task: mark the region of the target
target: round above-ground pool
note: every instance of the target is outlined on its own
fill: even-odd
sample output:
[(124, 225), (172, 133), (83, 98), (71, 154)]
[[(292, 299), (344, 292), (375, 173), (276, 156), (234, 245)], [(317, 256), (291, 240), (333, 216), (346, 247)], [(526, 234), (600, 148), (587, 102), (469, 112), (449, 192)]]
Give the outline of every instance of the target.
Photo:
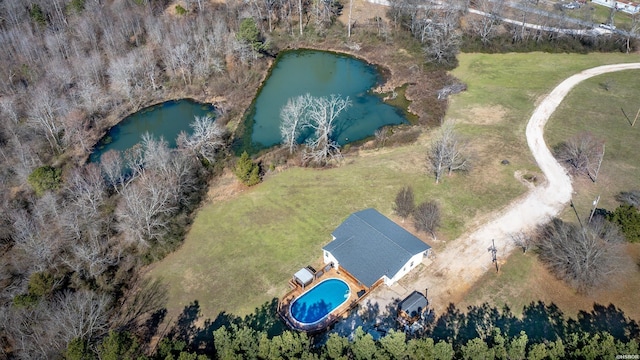
[(329, 314), (343, 304), (348, 301), (350, 294), (350, 290), (348, 284), (342, 280), (334, 278), (324, 280), (297, 298), (290, 306), (290, 314), (292, 318), (303, 325), (311, 325), (319, 322), (326, 318)]

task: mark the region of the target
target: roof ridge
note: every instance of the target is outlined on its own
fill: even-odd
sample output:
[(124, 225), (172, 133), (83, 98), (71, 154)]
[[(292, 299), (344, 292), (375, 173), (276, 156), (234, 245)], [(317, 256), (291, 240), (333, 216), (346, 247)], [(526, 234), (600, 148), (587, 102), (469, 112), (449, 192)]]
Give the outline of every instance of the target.
[[(406, 248), (395, 241), (377, 228), (361, 217), (358, 215), (364, 211), (369, 210), (367, 209), (359, 212), (352, 214), (357, 216), (361, 221), (381, 235), (385, 238), (392, 242), (395, 245), (406, 252), (407, 254), (412, 255), (412, 253)], [(368, 209), (372, 210), (383, 218), (388, 221), (392, 224), (399, 227), (397, 224), (376, 210), (372, 208)], [(405, 229), (401, 228), (401, 229), (406, 231)]]

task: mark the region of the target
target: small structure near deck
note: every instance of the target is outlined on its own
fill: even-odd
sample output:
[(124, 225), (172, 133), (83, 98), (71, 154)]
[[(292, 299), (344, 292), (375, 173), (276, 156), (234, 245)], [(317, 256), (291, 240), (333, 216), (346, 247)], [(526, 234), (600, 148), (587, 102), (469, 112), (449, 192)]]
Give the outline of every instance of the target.
[(278, 303), (278, 313), (283, 321), (291, 328), (309, 333), (316, 333), (322, 331), (343, 317), (374, 289), (381, 284), (392, 285), (420, 264), (429, 251), (431, 247), (374, 209), (366, 209), (350, 215), (332, 234), (333, 240), (323, 247), (323, 268), (317, 271), (309, 266), (298, 271), (289, 282), (291, 289)]
[(314, 275), (309, 269), (305, 267), (296, 272), (293, 277), (293, 281), (300, 285), (303, 289), (313, 281), (315, 276)]
[(428, 300), (421, 292), (415, 291), (399, 303), (398, 310), (398, 315), (401, 321), (402, 322), (406, 322), (410, 324), (420, 319), (423, 313), (427, 310), (428, 306)]

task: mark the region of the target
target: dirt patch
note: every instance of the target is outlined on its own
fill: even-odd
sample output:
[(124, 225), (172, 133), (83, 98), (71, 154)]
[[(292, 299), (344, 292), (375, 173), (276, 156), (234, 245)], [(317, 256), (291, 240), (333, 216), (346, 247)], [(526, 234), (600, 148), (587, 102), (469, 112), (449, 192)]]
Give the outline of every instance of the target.
[(465, 118), (471, 120), (465, 122), (478, 125), (493, 125), (502, 122), (507, 114), (507, 110), (500, 106), (494, 105), (495, 106), (475, 107), (468, 112), (473, 116), (469, 117)]
[(235, 198), (240, 193), (247, 189), (247, 187), (241, 183), (233, 173), (229, 169), (225, 169), (224, 173), (220, 176), (216, 178), (209, 188), (206, 198), (208, 202), (226, 201)]

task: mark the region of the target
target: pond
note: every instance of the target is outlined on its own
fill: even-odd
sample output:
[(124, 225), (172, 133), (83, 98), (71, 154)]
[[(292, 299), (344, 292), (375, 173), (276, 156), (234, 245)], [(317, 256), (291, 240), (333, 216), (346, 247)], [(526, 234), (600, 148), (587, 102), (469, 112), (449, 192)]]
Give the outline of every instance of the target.
[(173, 149), (176, 145), (176, 139), (179, 133), (183, 131), (191, 133), (190, 125), (194, 120), (194, 116), (203, 116), (208, 115), (215, 116), (215, 108), (211, 105), (200, 103), (187, 99), (169, 101), (143, 109), (127, 117), (109, 130), (106, 134), (96, 145), (90, 157), (90, 162), (98, 162), (103, 154), (110, 150), (124, 151), (132, 147), (141, 141), (141, 137), (146, 131), (158, 139), (161, 135)]
[(309, 50), (288, 51), (280, 56), (253, 104), (252, 117), (248, 123), (254, 125), (250, 128), (251, 134), (251, 141), (254, 148), (265, 148), (281, 143), (280, 126), (280, 111), (287, 99), (308, 93), (317, 97), (338, 94), (349, 97), (353, 105), (340, 115), (332, 138), (341, 145), (363, 139), (374, 134), (375, 130), (383, 126), (407, 123), (402, 110), (384, 103), (380, 97), (369, 91), (383, 79), (375, 67), (352, 57), (328, 52)]

